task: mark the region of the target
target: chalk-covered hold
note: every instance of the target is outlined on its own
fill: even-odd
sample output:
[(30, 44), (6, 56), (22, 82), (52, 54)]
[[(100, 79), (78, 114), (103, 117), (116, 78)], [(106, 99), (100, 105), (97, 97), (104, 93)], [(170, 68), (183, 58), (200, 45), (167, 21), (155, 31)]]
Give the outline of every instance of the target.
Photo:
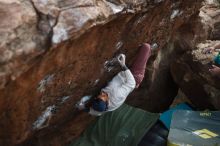
[(57, 44), (68, 39), (68, 33), (66, 29), (64, 28), (61, 27), (63, 26), (56, 26), (55, 28), (54, 26), (53, 32), (54, 30), (54, 34), (52, 38), (52, 42), (55, 44)]
[(119, 5), (116, 5), (110, 2), (106, 1), (105, 1), (107, 5), (111, 8), (114, 14), (118, 13), (123, 11), (124, 7)]
[(173, 10), (171, 15), (170, 18), (172, 20), (176, 17), (181, 15), (182, 13), (180, 10), (176, 9), (177, 10)]
[(121, 41), (117, 42), (117, 44), (115, 46), (117, 50), (121, 48), (123, 46), (123, 42)]
[(104, 69), (108, 72), (110, 72), (115, 66), (118, 61), (117, 62), (117, 58), (113, 58), (107, 61), (105, 61), (104, 65)]
[(43, 79), (39, 82), (37, 90), (42, 93), (43, 92), (47, 89), (45, 89), (47, 85), (47, 84), (51, 83), (54, 77), (54, 74), (50, 75), (48, 75)]
[(61, 103), (65, 103), (70, 97), (71, 96), (65, 96), (61, 98)]
[(50, 119), (52, 116), (52, 112), (56, 107), (57, 106), (53, 105), (46, 108), (46, 109), (38, 118), (33, 124), (33, 129), (41, 129), (48, 126)]

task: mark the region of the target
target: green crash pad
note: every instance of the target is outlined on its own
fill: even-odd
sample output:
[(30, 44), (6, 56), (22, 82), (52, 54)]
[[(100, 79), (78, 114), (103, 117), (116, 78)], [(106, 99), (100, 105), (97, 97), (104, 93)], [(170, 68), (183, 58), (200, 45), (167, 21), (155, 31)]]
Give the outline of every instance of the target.
[(118, 109), (112, 112), (108, 112), (100, 117), (97, 118), (95, 122), (90, 125), (84, 132), (81, 137), (70, 145), (71, 146), (137, 146), (141, 139), (144, 135), (155, 123), (158, 119), (159, 118), (159, 114), (150, 113), (140, 109), (131, 107), (131, 106), (124, 104)]

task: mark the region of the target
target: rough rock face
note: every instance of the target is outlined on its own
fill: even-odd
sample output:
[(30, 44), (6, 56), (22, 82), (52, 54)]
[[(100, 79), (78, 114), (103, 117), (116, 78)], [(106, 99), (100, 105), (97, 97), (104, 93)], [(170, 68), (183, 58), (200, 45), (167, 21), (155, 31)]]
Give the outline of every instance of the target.
[(32, 63), (31, 59), (34, 59), (38, 55), (42, 53), (46, 49), (45, 45), (46, 39), (37, 28), (36, 25), (38, 20), (37, 15), (30, 1), (25, 1), (19, 2), (21, 1), (11, 0), (8, 1), (4, 0), (0, 0), (0, 16), (1, 20), (0, 29), (0, 52), (1, 56), (0, 61), (0, 88), (3, 88), (7, 84), (9, 80), (14, 80), (21, 74), (29, 69)]
[[(219, 84), (209, 75), (196, 51), (196, 46), (208, 39), (214, 40), (219, 38), (218, 15), (210, 17), (209, 13), (202, 13), (206, 8), (199, 9), (203, 6), (218, 14), (218, 8), (210, 0), (205, 3), (201, 0), (193, 1), (147, 0), (83, 0), (79, 1), (67, 0), (63, 1), (57, 0), (0, 0), (0, 15), (2, 22), (0, 26), (0, 89), (0, 119), (0, 145), (27, 145), (46, 146), (50, 145), (57, 146), (65, 145), (78, 136), (94, 118), (84, 113), (78, 112), (74, 109), (74, 104), (84, 95), (97, 93), (116, 72), (118, 68), (109, 68), (105, 65), (118, 53), (122, 52), (127, 55), (128, 65), (132, 62), (139, 44), (145, 41), (156, 42), (160, 45), (160, 52), (152, 58), (148, 64), (148, 68), (145, 79), (140, 88), (129, 97), (128, 102), (133, 105), (152, 111), (161, 111), (169, 107), (179, 88), (185, 93), (196, 106), (201, 107), (196, 100), (200, 97), (196, 93), (201, 90), (208, 93), (202, 94), (202, 100), (206, 94), (209, 100), (205, 101), (209, 107), (218, 108)], [(198, 87), (204, 83), (207, 84), (194, 90), (189, 89), (189, 85)], [(193, 80), (202, 81), (194, 84)], [(196, 68), (192, 71), (189, 65)], [(184, 57), (189, 53), (191, 57)], [(203, 74), (196, 74), (199, 70)]]
[[(217, 55), (216, 51), (210, 54), (204, 54), (203, 51), (206, 48), (217, 46), (220, 46), (220, 13), (219, 4), (211, 1), (207, 1), (205, 6), (202, 7), (200, 12), (199, 17), (201, 24), (195, 23), (191, 28), (193, 34), (191, 40), (189, 37), (186, 41), (186, 46), (193, 51), (188, 51), (181, 56), (172, 64), (171, 71), (175, 81), (188, 98), (193, 102), (196, 107), (203, 109), (220, 109), (220, 85), (219, 78), (211, 75), (209, 71), (208, 71), (213, 63), (213, 58)], [(205, 41), (201, 41), (201, 38), (208, 39)], [(201, 37), (198, 42), (198, 36)]]

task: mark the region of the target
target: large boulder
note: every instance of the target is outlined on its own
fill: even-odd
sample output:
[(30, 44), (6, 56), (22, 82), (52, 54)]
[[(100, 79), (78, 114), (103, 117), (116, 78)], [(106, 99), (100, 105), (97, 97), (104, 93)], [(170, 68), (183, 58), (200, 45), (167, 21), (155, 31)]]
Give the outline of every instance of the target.
[(0, 89), (4, 88), (9, 81), (10, 80), (14, 80), (24, 72), (28, 70), (32, 64), (31, 60), (35, 58), (38, 55), (42, 53), (46, 49), (45, 44), (46, 39), (37, 28), (37, 24), (38, 20), (36, 12), (33, 7), (30, 1), (4, 0), (0, 0), (0, 17), (1, 21), (0, 28), (0, 55), (1, 53), (0, 62)]
[[(15, 0), (1, 0), (0, 12), (5, 12), (0, 16), (4, 22), (0, 24), (1, 40), (0, 53), (0, 82), (1, 86), (0, 95), (0, 132), (0, 145), (30, 145), (43, 146), (54, 145), (58, 146), (65, 145), (70, 141), (78, 137), (85, 128), (94, 119), (86, 113), (76, 111), (74, 107), (75, 103), (84, 95), (97, 93), (117, 72), (117, 68), (107, 68), (106, 63), (112, 60), (116, 54), (122, 52), (126, 54), (128, 65), (130, 65), (137, 51), (137, 46), (141, 43), (146, 41), (158, 43), (161, 51), (149, 61), (145, 79), (139, 90), (137, 90), (129, 97), (128, 102), (136, 106), (153, 111), (162, 111), (168, 107), (177, 93), (179, 82), (170, 69), (171, 63), (178, 59), (179, 54), (184, 54), (186, 50), (181, 49), (183, 44), (179, 43), (181, 39), (189, 40), (194, 38), (194, 34), (188, 32), (188, 28), (198, 26), (197, 19), (203, 1), (138, 0), (84, 0), (79, 1), (67, 0), (63, 1), (59, 0), (32, 0), (27, 1)], [(209, 32), (205, 35), (201, 37), (201, 33), (194, 45), (207, 39)], [(212, 31), (211, 36), (214, 38), (218, 37), (218, 31)], [(217, 24), (213, 29), (218, 30)], [(156, 62), (152, 62), (156, 57)]]

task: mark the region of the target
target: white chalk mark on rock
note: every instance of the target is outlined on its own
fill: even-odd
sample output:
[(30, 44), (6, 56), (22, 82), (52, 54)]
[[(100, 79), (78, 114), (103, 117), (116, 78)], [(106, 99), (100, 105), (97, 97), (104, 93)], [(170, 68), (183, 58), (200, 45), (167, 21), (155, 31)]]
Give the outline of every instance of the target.
[(56, 26), (55, 28), (54, 26), (53, 32), (54, 30), (54, 34), (52, 38), (52, 42), (55, 44), (57, 44), (68, 39), (68, 33), (66, 29), (58, 26)]
[(179, 11), (181, 10), (173, 10), (173, 11), (170, 17), (171, 20), (178, 16), (179, 16), (183, 13)]
[(33, 129), (41, 129), (48, 126), (49, 124), (49, 122), (52, 116), (52, 111), (57, 107), (54, 105), (47, 107), (45, 111), (42, 113), (40, 117), (38, 117), (38, 118), (33, 124)]
[(104, 69), (108, 72), (109, 72), (114, 68), (111, 66), (109, 66), (109, 61), (105, 61), (104, 65)]
[(119, 63), (117, 58), (118, 56), (115, 57), (109, 60), (105, 61), (104, 65), (104, 69), (108, 72), (109, 72), (114, 68), (116, 67), (118, 63)]
[(145, 15), (140, 17), (135, 21), (134, 25), (136, 26), (144, 21), (147, 15)]
[(100, 80), (101, 79), (96, 79), (94, 83), (94, 85), (97, 85)]
[(114, 14), (118, 13), (123, 11), (124, 7), (119, 5), (116, 5), (110, 2), (106, 1), (105, 1), (107, 5), (111, 8)]
[(54, 77), (54, 74), (46, 76), (43, 80), (40, 81), (38, 86), (37, 90), (42, 93), (43, 92), (44, 92), (47, 84), (51, 83)]
[(119, 49), (123, 46), (123, 42), (121, 41), (119, 41), (116, 45), (116, 49), (118, 50)]
[(71, 96), (65, 96), (61, 98), (61, 102), (62, 104), (66, 102), (70, 97)]

